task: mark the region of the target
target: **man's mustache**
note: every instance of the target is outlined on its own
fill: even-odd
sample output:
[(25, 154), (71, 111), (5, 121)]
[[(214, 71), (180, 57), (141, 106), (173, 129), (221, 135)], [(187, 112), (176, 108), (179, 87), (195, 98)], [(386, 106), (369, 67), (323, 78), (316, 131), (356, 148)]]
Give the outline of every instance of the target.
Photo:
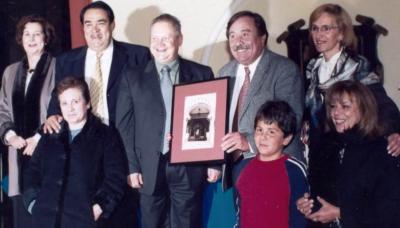
[(250, 49), (250, 46), (248, 45), (242, 44), (240, 44), (238, 45), (233, 48), (233, 51), (236, 51), (234, 52), (242, 50), (246, 50)]

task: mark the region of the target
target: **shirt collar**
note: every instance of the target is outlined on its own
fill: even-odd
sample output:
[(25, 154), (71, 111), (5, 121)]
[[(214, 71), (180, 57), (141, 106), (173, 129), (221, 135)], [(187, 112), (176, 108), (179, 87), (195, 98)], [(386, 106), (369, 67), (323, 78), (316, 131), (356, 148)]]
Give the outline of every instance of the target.
[[(255, 61), (248, 65), (246, 66), (249, 68), (250, 72), (250, 80), (251, 80), (254, 74), (258, 64), (260, 61), (263, 55), (264, 51), (263, 49), (263, 51), (260, 55)], [(238, 69), (239, 71), (244, 72), (244, 69), (245, 65), (241, 64), (239, 64)]]
[[(110, 43), (106, 49), (102, 51), (103, 56), (108, 56), (112, 55), (114, 45), (113, 44), (113, 40), (111, 40)], [(91, 56), (89, 57), (96, 56), (96, 52), (88, 47), (87, 50), (87, 55)]]
[(322, 60), (322, 64), (326, 64), (330, 66), (335, 66), (343, 50), (342, 48), (338, 53), (334, 54), (327, 62), (323, 56)]
[(171, 62), (166, 64), (160, 63), (156, 61), (155, 62), (157, 70), (159, 73), (160, 75), (162, 67), (166, 65), (170, 67), (171, 71), (171, 72), (175, 72), (177, 71), (179, 66), (178, 61), (178, 59), (175, 59), (175, 60)]

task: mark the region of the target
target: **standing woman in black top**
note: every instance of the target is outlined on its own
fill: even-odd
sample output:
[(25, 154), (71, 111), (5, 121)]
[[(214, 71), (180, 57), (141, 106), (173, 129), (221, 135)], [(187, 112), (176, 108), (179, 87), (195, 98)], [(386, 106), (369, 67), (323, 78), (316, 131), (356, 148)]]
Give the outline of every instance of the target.
[(30, 157), (37, 143), (39, 137), (34, 137), (35, 133), (40, 125), (45, 121), (47, 114), (47, 110), (51, 93), (54, 87), (54, 75), (55, 59), (45, 50), (54, 38), (55, 34), (53, 26), (42, 17), (35, 15), (29, 15), (20, 19), (17, 25), (16, 32), (16, 41), (23, 48), (25, 55), (22, 60), (8, 66), (3, 73), (0, 95), (0, 137), (2, 141), (8, 148), (8, 166), (9, 182), (8, 195), (11, 199), (13, 208), (13, 228), (26, 227), (27, 221), (29, 224), (29, 217), (23, 207), (20, 194), (23, 190), (21, 178), (24, 171), (29, 163)]

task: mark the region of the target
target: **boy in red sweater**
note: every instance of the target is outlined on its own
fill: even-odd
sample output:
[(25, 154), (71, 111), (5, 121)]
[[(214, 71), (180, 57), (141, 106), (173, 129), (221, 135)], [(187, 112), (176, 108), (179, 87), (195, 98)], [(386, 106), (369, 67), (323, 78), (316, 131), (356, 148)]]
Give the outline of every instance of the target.
[(306, 222), (304, 217), (296, 208), (296, 199), (300, 198), (308, 189), (305, 166), (299, 161), (284, 154), (284, 147), (289, 144), (296, 129), (296, 119), (295, 114), (291, 108), (286, 102), (280, 101), (269, 101), (260, 107), (255, 119), (255, 131), (254, 135), (255, 143), (259, 153), (253, 158), (242, 160), (234, 170), (236, 179), (235, 183), (238, 199), (239, 218), (236, 227), (247, 228), (300, 228), (305, 227)]

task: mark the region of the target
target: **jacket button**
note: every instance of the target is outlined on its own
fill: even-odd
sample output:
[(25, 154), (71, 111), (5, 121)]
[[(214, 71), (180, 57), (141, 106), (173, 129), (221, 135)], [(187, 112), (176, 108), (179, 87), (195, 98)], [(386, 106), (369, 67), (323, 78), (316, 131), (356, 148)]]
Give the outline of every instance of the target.
[(62, 186), (63, 182), (62, 180), (59, 180), (55, 183), (59, 186)]

